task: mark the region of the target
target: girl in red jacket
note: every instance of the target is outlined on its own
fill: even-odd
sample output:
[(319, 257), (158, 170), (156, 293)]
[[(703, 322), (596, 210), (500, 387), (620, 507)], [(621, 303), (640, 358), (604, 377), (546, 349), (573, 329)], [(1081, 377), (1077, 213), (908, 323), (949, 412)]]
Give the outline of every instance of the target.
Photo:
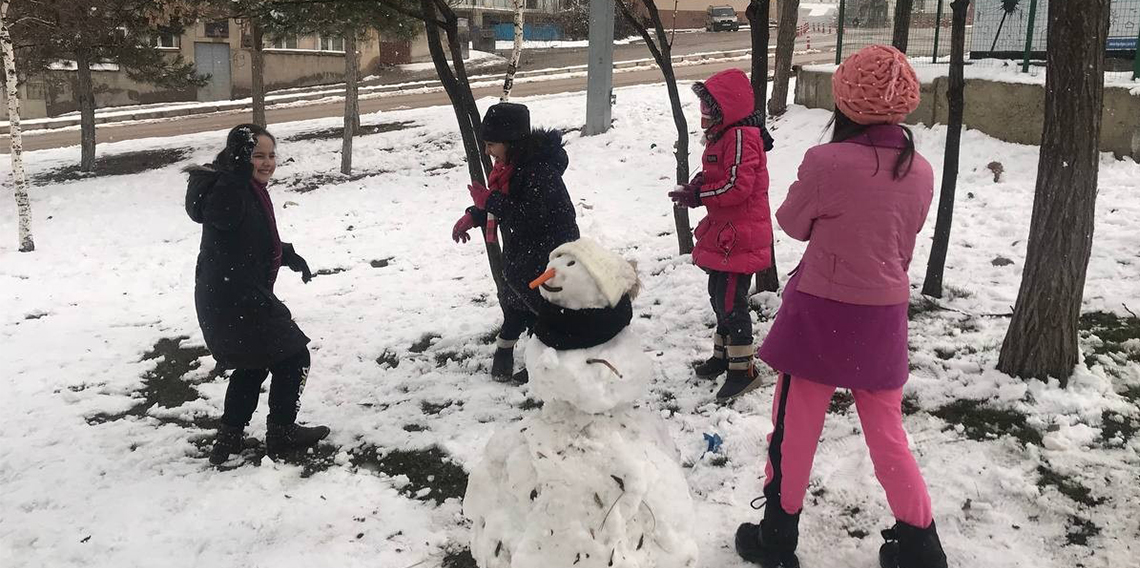
[(693, 262), (709, 273), (708, 291), (717, 320), (712, 357), (693, 368), (699, 378), (714, 379), (727, 371), (725, 383), (716, 395), (717, 401), (725, 401), (755, 389), (760, 383), (753, 365), (754, 350), (751, 316), (748, 309), (748, 293), (752, 274), (771, 266), (772, 227), (768, 199), (769, 180), (765, 153), (771, 146), (771, 140), (763, 126), (763, 117), (754, 107), (753, 91), (747, 75), (739, 69), (730, 69), (716, 74), (704, 83), (695, 83), (692, 88), (700, 100), (705, 148), (702, 158), (702, 169), (689, 185), (681, 186), (669, 194), (676, 204), (693, 208), (705, 206), (708, 214), (697, 226)]

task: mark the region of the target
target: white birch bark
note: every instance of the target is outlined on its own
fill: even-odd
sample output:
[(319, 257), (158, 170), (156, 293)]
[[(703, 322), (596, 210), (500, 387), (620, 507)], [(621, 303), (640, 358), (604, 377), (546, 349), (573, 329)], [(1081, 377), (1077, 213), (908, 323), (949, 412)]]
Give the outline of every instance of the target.
[(501, 102), (508, 102), (513, 88), (515, 75), (521, 58), (524, 36), (523, 5), (523, 0), (513, 0), (515, 10), (514, 21), (514, 40), (512, 52), (508, 65), (504, 82), (503, 94), (501, 98)]
[(3, 53), (3, 60), (6, 82), (9, 123), (10, 153), (12, 165), (12, 179), (18, 214), (19, 251), (30, 252), (35, 249), (31, 231), (31, 208), (29, 199), (27, 178), (23, 163), (18, 86), (13, 43), (8, 25), (7, 15), (11, 0), (3, 0), (0, 4), (0, 49)]

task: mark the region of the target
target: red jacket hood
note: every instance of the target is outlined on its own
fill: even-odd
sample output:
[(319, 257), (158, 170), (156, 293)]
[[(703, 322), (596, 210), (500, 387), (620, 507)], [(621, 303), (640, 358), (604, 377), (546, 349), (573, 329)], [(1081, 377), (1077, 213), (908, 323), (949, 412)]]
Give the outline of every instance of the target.
[(718, 105), (723, 117), (722, 128), (731, 125), (743, 119), (755, 111), (754, 96), (750, 81), (747, 75), (739, 69), (733, 68), (715, 74), (705, 82), (705, 86)]

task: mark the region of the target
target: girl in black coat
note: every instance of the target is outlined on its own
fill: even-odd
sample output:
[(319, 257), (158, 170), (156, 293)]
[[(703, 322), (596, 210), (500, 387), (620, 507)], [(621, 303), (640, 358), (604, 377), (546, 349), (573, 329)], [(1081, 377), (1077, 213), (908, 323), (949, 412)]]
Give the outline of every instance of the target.
[[(548, 305), (538, 292), (527, 285), (544, 271), (551, 251), (562, 244), (579, 239), (575, 210), (562, 178), (568, 164), (568, 156), (562, 145), (561, 133), (554, 130), (531, 130), (528, 109), (522, 104), (500, 103), (490, 107), (483, 121), (483, 137), (486, 144), (486, 153), (494, 158), (495, 166), (488, 179), (489, 189), (480, 185), (469, 186), (475, 206), (470, 208), (454, 227), (452, 237), (457, 242), (468, 242), (468, 230), (478, 227), (488, 231), (502, 228), (504, 285), (499, 298), (504, 314), (504, 321), (497, 339), (497, 347), (492, 366), (492, 376), (501, 382), (512, 379), (514, 347), (523, 331), (533, 326), (535, 316)], [(527, 377), (525, 369), (513, 377), (523, 383)]]
[(266, 441), (267, 454), (274, 457), (314, 445), (330, 433), (326, 426), (307, 427), (296, 424), (300, 396), (310, 369), (309, 338), (298, 328), (286, 306), (275, 295), (272, 289), (281, 265), (301, 273), (305, 283), (312, 277), (307, 264), (290, 243), (281, 243), (267, 186), (276, 168), (275, 138), (263, 128), (252, 124), (242, 124), (229, 131), (226, 147), (211, 165), (188, 167), (189, 179), (185, 207), (190, 218), (203, 226), (195, 280), (195, 306), (205, 341), (219, 367), (233, 369), (226, 394), (222, 423), (210, 456), (211, 463), (218, 464), (242, 450), (244, 430), (257, 407), (261, 384), (272, 373)]

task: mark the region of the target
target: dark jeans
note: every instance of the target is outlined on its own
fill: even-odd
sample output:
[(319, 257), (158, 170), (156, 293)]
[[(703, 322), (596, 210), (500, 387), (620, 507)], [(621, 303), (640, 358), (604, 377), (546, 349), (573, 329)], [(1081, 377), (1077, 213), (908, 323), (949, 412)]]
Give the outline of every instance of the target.
[(229, 426), (244, 428), (250, 421), (257, 407), (261, 386), (269, 374), (272, 374), (269, 398), (269, 422), (276, 424), (293, 424), (296, 420), (300, 404), (300, 398), (306, 382), (311, 364), (309, 351), (305, 349), (297, 354), (279, 362), (267, 369), (237, 369), (232, 372), (226, 394), (222, 423)]
[(747, 346), (753, 344), (753, 334), (751, 318), (748, 306), (748, 293), (752, 275), (713, 271), (709, 271), (709, 282), (708, 287), (711, 303), (717, 318), (716, 333), (725, 337), (726, 346)]

